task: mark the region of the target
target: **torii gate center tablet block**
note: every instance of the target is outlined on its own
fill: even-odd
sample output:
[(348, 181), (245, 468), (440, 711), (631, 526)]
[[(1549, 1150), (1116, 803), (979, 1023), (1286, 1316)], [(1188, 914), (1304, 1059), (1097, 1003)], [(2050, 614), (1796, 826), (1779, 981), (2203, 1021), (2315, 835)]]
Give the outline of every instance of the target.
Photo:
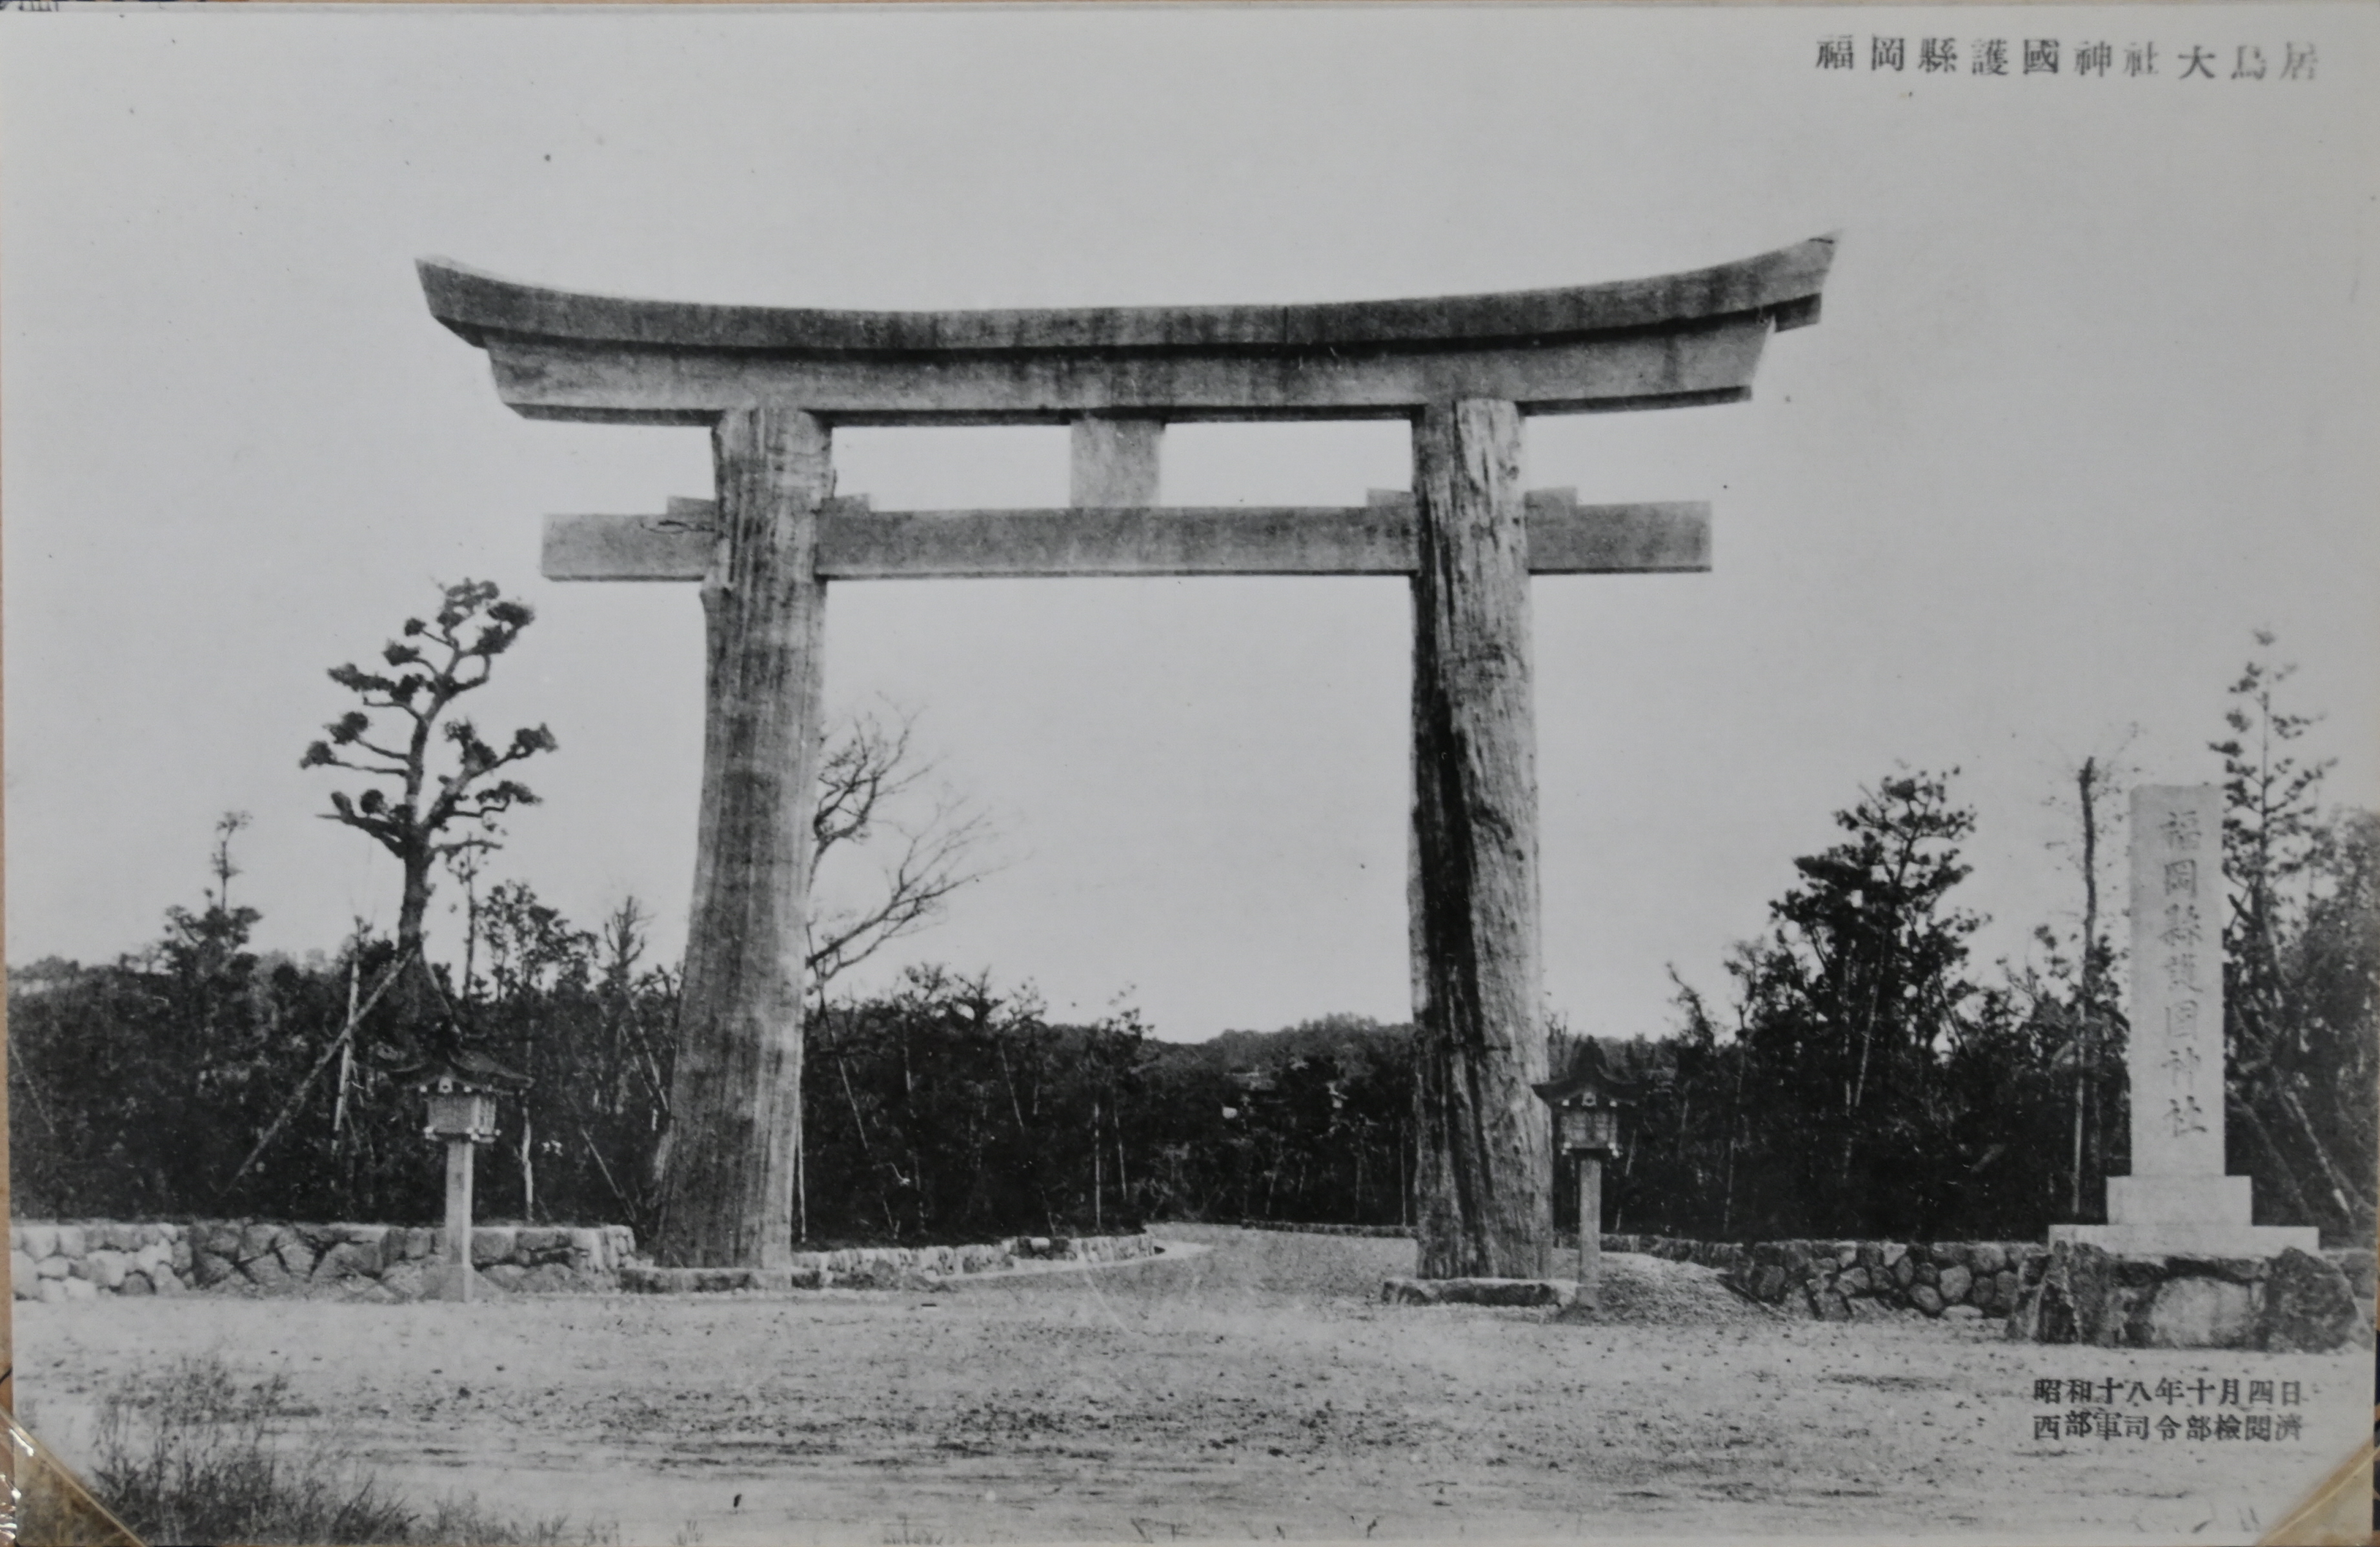
[[(662, 303), (572, 294), (505, 282), (438, 260), (419, 266), (432, 315), (489, 356), (501, 399), (531, 418), (710, 426), (718, 496), (650, 516), (558, 516), (546, 527), (545, 574), (556, 579), (699, 580), (706, 610), (709, 671), (702, 803), (658, 1256), (672, 1265), (776, 1267), (790, 1254), (799, 1149), (803, 943), (819, 748), (820, 645), (829, 580), (985, 576), (1264, 574), (1408, 576), (1415, 599), (1411, 936), (1417, 1059), (1419, 1272), (1426, 1277), (1543, 1275), (1553, 1249), (1551, 1136), (1532, 1086), (1544, 1078), (1529, 575), (1707, 569), (1708, 506), (1698, 504), (1581, 506), (1568, 489), (1524, 494), (1519, 485), (1522, 417), (1743, 400), (1768, 333), (1815, 323), (1835, 242), (1825, 237), (1742, 262), (1657, 278), (1566, 289), (1345, 304), (935, 312), (867, 312)], [(1401, 418), (1414, 424), (1414, 487), (1346, 507), (1169, 509), (1158, 505), (1160, 441), (1168, 421)], [(880, 512), (833, 491), (833, 426), (1062, 422), (1072, 425), (1072, 503), (1066, 509)]]

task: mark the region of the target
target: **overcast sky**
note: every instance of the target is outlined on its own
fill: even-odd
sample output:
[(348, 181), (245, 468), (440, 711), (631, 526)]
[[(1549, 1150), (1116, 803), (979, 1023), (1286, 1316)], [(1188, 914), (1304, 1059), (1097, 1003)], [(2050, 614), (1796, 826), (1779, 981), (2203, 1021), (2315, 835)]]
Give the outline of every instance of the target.
[[(184, 7), (0, 16), (0, 436), (4, 436), (7, 959), (106, 958), (154, 937), (166, 907), (198, 901), (216, 815), (249, 810), (234, 901), (261, 907), (261, 944), (301, 953), (395, 915), (395, 871), (358, 834), (315, 818), (334, 782), (297, 758), (346, 700), (323, 668), (370, 654), (445, 579), (497, 579), (540, 615), (474, 709), (486, 730), (543, 721), (560, 738), (496, 863), (585, 923), (634, 893), (675, 956), (692, 878), (702, 683), (694, 587), (551, 584), (537, 575), (543, 512), (648, 510), (711, 489), (702, 431), (529, 422), (498, 404), (482, 357), (428, 318), (411, 264), (431, 253), (537, 283), (665, 298), (883, 308), (1355, 299), (1581, 284), (1699, 266), (1841, 232), (1820, 325), (1773, 338), (1745, 405), (1529, 421), (1525, 479), (1596, 500), (1712, 500), (1713, 573), (1535, 581), (1548, 995), (1578, 1029), (1629, 1035), (1669, 1024), (1667, 964), (1706, 987), (1861, 787), (1903, 766), (1948, 769), (1981, 816), (1966, 903), (1994, 916), (1982, 954), (2011, 954), (2080, 901), (2050, 798), (2082, 755), (2117, 749), (2152, 782), (2212, 780), (2225, 688), (2262, 626), (2277, 630), (2339, 799), (2380, 804), (2374, 425), (2373, 12), (2367, 7), (1625, 10), (1451, 8), (283, 10)], [(997, 823), (1002, 866), (898, 956), (1037, 981), (1059, 1015), (1093, 1015), (1122, 995), (1175, 1039), (1342, 1011), (1403, 1018), (1408, 621), (1401, 580), (1196, 579), (848, 583), (831, 597), (826, 682), (837, 706), (908, 705), (946, 780)], [(1165, 500), (1348, 505), (1410, 476), (1402, 425), (1179, 427), (1166, 441)], [(888, 508), (1063, 504), (1062, 430), (844, 432), (840, 485)], [(2061, 71), (2022, 73), (2022, 39), (2058, 39)], [(1919, 72), (1925, 36), (1957, 40), (1957, 73)], [(1816, 69), (1818, 40), (1847, 31), (1859, 68)], [(2009, 40), (2007, 77), (1971, 73), (1977, 41)], [(1904, 70), (1870, 69), (1872, 36), (1906, 38)], [(2113, 71), (2078, 78), (2077, 48), (2109, 41)], [(2314, 45), (2314, 79), (2280, 79), (2289, 45)], [(2126, 45), (2155, 43), (2156, 75), (2127, 77)]]

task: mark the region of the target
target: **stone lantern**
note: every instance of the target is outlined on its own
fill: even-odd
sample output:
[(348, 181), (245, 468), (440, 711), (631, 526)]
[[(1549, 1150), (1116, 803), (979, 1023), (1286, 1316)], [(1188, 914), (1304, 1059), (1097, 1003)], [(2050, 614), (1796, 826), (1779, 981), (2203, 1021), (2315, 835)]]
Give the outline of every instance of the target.
[(446, 1298), (467, 1302), (474, 1274), (471, 1260), (473, 1162), (475, 1147), (492, 1142), (497, 1136), (497, 1096), (525, 1089), (531, 1081), (475, 1049), (456, 1049), (434, 1057), (410, 1075), (412, 1087), (426, 1097), (425, 1138), (444, 1141), (446, 1151), (446, 1187), (443, 1239), (446, 1271), (444, 1291)]
[(1574, 1161), (1578, 1183), (1579, 1301), (1590, 1307), (1597, 1305), (1600, 1251), (1601, 1175), (1603, 1163), (1619, 1155), (1621, 1102), (1609, 1082), (1592, 1071), (1582, 1071), (1563, 1079), (1533, 1085), (1533, 1090), (1552, 1109), (1557, 1150)]

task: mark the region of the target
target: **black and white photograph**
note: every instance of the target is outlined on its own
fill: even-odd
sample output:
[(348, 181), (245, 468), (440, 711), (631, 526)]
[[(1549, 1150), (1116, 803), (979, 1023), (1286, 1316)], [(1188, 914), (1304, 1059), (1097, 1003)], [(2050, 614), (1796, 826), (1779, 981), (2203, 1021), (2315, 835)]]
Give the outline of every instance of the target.
[(11, 0), (0, 6), (0, 586), (13, 1541), (687, 1547), (1398, 1540), (2213, 1544), (2370, 1540), (2380, 1090), (2380, 14), (2368, 5), (318, 5)]

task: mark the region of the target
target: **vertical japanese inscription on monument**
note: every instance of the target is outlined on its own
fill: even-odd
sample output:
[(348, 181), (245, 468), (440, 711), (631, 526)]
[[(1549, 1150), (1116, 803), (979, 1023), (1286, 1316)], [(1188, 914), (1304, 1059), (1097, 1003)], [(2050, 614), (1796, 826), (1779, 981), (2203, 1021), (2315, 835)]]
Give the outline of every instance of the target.
[(2222, 906), (2219, 794), (2213, 786), (2141, 786), (2133, 791), (2131, 907), (2133, 957), (2131, 1020), (2132, 1166), (2134, 1174), (2223, 1173), (2223, 1075), (2220, 925)]

